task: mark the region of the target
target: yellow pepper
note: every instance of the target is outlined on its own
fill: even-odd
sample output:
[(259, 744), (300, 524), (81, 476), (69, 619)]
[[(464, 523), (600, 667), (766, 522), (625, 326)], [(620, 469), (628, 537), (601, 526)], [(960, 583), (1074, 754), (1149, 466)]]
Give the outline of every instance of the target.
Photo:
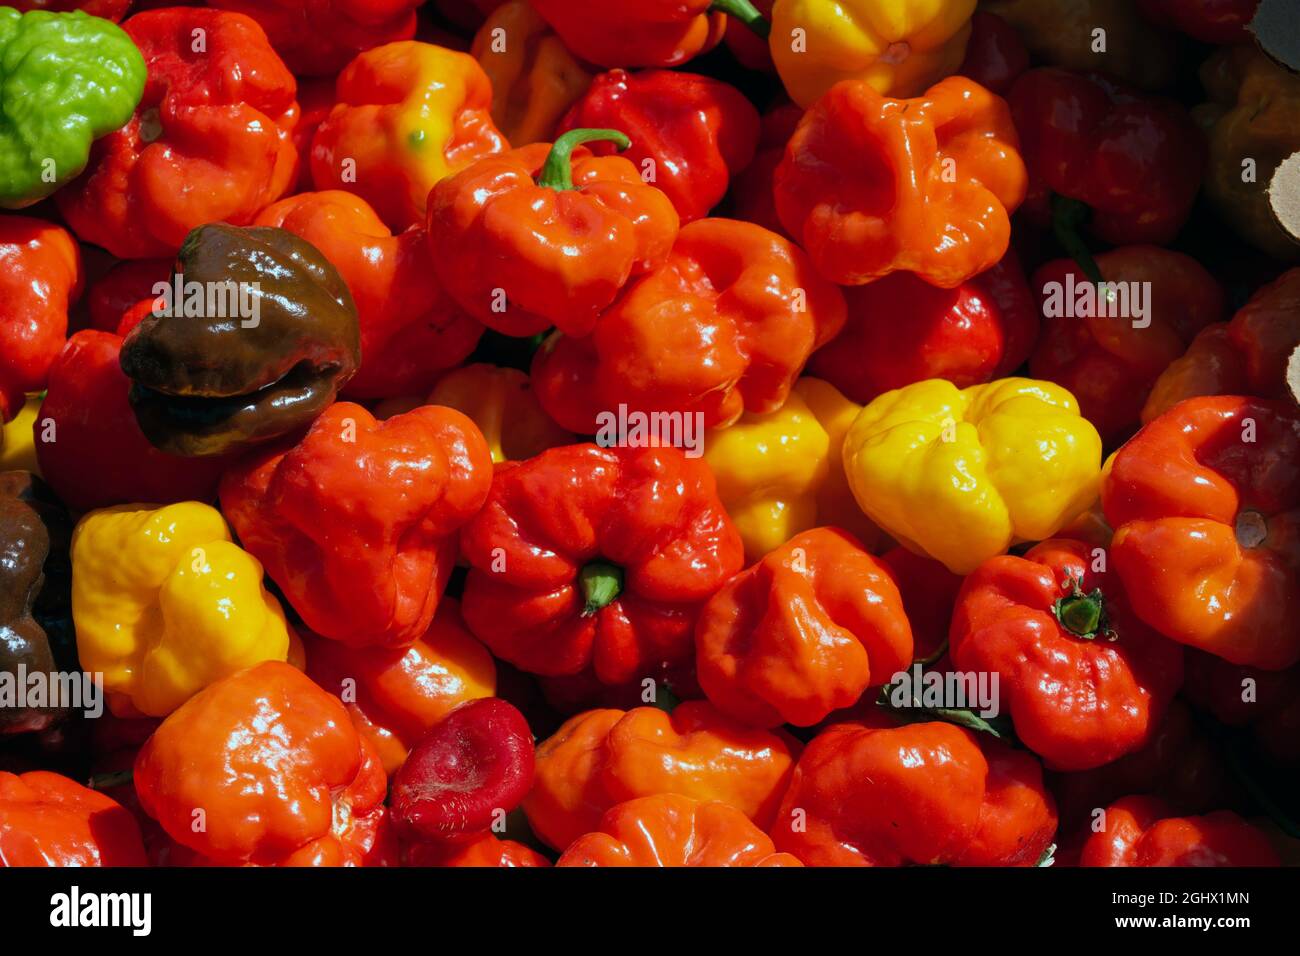
[(1077, 402), (1068, 391), (1052, 383), (1020, 378), (1009, 378), (960, 390), (947, 380), (930, 379), (880, 395), (861, 411), (846, 436), (843, 452), (848, 481), (862, 509), (888, 533), (914, 551), (936, 558), (957, 574), (968, 574), (987, 558), (1003, 553), (1016, 541), (1048, 539), (1091, 505), (1099, 490), (1102, 443), (1096, 429), (1079, 414)]
[(915, 97), (962, 65), (971, 30), (970, 22), (977, 0), (778, 0), (773, 7), (769, 49), (788, 94), (801, 106), (809, 106), (836, 83), (848, 79), (864, 80), (883, 95), (900, 98)]
[(745, 413), (734, 425), (706, 433), (704, 457), (717, 479), (719, 495), (741, 535), (747, 562), (754, 562), (801, 532), (822, 525), (835, 525), (856, 534), (869, 549), (880, 545), (882, 534), (862, 512), (849, 489), (840, 454), (846, 432), (862, 408), (825, 381), (805, 378), (800, 379), (782, 407), (767, 414)]
[(239, 670), (267, 660), (285, 661), (291, 650), (284, 614), (277, 600), (264, 589), (262, 564), (233, 543), (226, 523), (217, 509), (194, 501), (154, 508), (136, 503), (89, 512), (77, 525), (72, 540), (72, 610), (80, 662), (85, 671), (101, 673), (110, 708), (117, 715), (165, 716), (212, 682)]
[(487, 442), (494, 462), (515, 461), (531, 458), (548, 448), (571, 443), (576, 440), (574, 435), (559, 427), (540, 407), (526, 374), (516, 369), (485, 364), (473, 364), (453, 370), (440, 379), (428, 397), (427, 403), (454, 408), (469, 417), (481, 430)]
[(498, 127), (514, 147), (553, 140), (556, 128), (563, 114), (586, 92), (593, 78), (526, 0), (509, 0), (494, 11), (475, 35), (471, 52), (491, 81), (493, 93), (491, 116)]
[(35, 453), (33, 428), (41, 401), (40, 395), (28, 395), (25, 404), (13, 420), (5, 424), (0, 432), (0, 471), (23, 470), (40, 475)]

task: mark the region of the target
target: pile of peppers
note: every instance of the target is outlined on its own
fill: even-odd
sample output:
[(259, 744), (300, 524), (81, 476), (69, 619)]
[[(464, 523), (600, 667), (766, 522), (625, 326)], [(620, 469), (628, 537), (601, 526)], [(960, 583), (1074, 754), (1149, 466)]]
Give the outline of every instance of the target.
[(1300, 858), (1300, 244), (1269, 205), (1272, 172), (1300, 147), (1300, 74), (1259, 44), (1248, 27), (1260, 0), (225, 0), (167, 6), (130, 0), (10, 0), (0, 22), (0, 866), (410, 866), (414, 867), (1277, 866)]

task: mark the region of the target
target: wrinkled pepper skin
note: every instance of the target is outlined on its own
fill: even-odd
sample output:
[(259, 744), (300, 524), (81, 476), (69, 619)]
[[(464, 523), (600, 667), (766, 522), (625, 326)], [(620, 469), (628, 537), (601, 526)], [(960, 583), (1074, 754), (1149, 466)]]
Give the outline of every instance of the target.
[(912, 272), (931, 284), (950, 289), (995, 265), (1006, 253), (1010, 235), (1009, 216), (1026, 196), (1026, 173), (1010, 111), (1003, 100), (964, 77), (953, 76), (912, 99), (886, 99), (864, 81), (846, 81), (832, 88), (808, 110), (795, 132), (774, 177), (776, 208), (789, 234), (802, 244), (823, 276), (843, 285), (861, 285), (900, 270)]
[(1028, 69), (1030, 64), (1029, 54), (1017, 30), (1000, 17), (984, 10), (977, 10), (971, 18), (971, 33), (964, 60), (956, 72), (971, 79), (1000, 96), (1006, 96), (1016, 78)]
[(1082, 542), (1054, 539), (1039, 543), (1022, 557), (1005, 555), (989, 559), (966, 578), (956, 602), (949, 639), (952, 662), (958, 670), (998, 673), (1002, 706), (1010, 713), (1018, 739), (1054, 769), (1077, 772), (1104, 765), (1147, 745), (1183, 679), (1183, 650), (1135, 618), (1117, 574), (1104, 566), (1104, 557)]
[(561, 117), (589, 87), (593, 75), (568, 49), (527, 0), (508, 0), (491, 13), (475, 35), (470, 51), (489, 78), (493, 90), (492, 117), (498, 129), (516, 147), (553, 140)]
[(1259, 5), (1260, 0), (1138, 0), (1138, 5), (1146, 18), (1157, 25), (1174, 28), (1203, 42), (1219, 45), (1237, 44), (1251, 41), (1253, 35), (1247, 28)]
[(484, 328), (454, 303), (430, 271), (428, 233), (418, 228), (395, 235), (360, 196), (339, 190), (301, 193), (274, 204), (259, 214), (254, 224), (284, 229), (314, 246), (338, 270), (356, 306), (360, 338), (361, 363), (354, 376), (343, 385), (342, 393), (349, 398), (371, 399), (426, 392), (444, 371), (459, 364), (472, 352)]
[(1122, 247), (1098, 254), (1094, 259), (1105, 280), (1133, 289), (1135, 283), (1150, 291), (1145, 303), (1146, 315), (1106, 314), (1103, 301), (1085, 315), (1071, 314), (1074, 310), (1048, 315), (1049, 289), (1081, 288), (1091, 282), (1073, 259), (1051, 260), (1035, 272), (1031, 284), (1044, 311), (1043, 328), (1029, 366), (1032, 377), (1058, 383), (1077, 398), (1082, 415), (1092, 423), (1109, 447), (1137, 427), (1144, 403), (1157, 378), (1182, 354), (1201, 330), (1224, 316), (1224, 293), (1216, 279), (1194, 258), (1149, 244)]
[(1231, 811), (1221, 810), (1199, 817), (1172, 817), (1159, 799), (1145, 796), (1131, 796), (1114, 803), (1104, 811), (1104, 829), (1089, 836), (1081, 851), (1079, 865), (1086, 867), (1272, 867), (1280, 865), (1277, 855), (1263, 833)]
[(784, 734), (749, 727), (725, 717), (706, 701), (688, 701), (678, 704), (670, 714), (654, 707), (592, 710), (573, 716), (537, 749), (535, 783), (523, 805), (531, 830), (549, 846), (562, 851), (583, 834), (599, 829), (603, 813), (625, 801), (669, 792), (702, 801), (717, 801), (739, 810), (761, 829), (770, 826), (798, 755), (798, 745)]
[(298, 431), (334, 400), (340, 387), (354, 375), (361, 358), (356, 306), (340, 273), (314, 246), (283, 229), (262, 226), (246, 228), (211, 223), (192, 231), (180, 249), (174, 274), (210, 290), (234, 282), (241, 298), (237, 309), (214, 302), (210, 291), (196, 316), (186, 293), (185, 309), (173, 291), (170, 302), (156, 300), (152, 310), (127, 336), (120, 354), (122, 370), (133, 381), (130, 400), (141, 430), (159, 450), (181, 456), (216, 456)]
[(941, 560), (953, 573), (966, 574), (1018, 541), (1047, 539), (1085, 510), (1095, 498), (1099, 485), (1102, 445), (1095, 428), (1079, 414), (1077, 402), (1068, 391), (1050, 383), (1020, 378), (1008, 378), (960, 390), (946, 380), (930, 379), (882, 395), (864, 408), (845, 437), (845, 468), (851, 488), (865, 513), (892, 537), (916, 551)]
[(412, 39), (416, 29), (416, 9), (422, 0), (213, 0), (212, 6), (251, 16), (264, 29), (271, 44), (294, 74), (300, 76), (333, 76), (358, 53), (385, 43)]
[(1144, 427), (1116, 455), (1101, 489), (1106, 519), (1116, 530), (1110, 554), (1137, 616), (1167, 637), (1241, 665), (1276, 671), (1300, 662), (1300, 631), (1292, 625), (1300, 611), (1300, 590), (1297, 524), (1300, 519), (1300, 414), (1292, 404), (1237, 396), (1196, 397), (1180, 403)]
[(427, 197), (435, 183), (483, 157), (508, 150), (509, 144), (490, 119), (492, 91), (487, 75), (470, 55), (419, 41), (400, 41), (371, 49), (358, 55), (339, 75), (336, 89), (337, 103), (314, 135), (311, 160), (313, 180), (318, 190), (342, 189), (360, 194), (392, 229), (399, 231), (424, 221)]
[(1284, 766), (1300, 764), (1300, 667), (1294, 666), (1282, 671), (1263, 671), (1252, 667), (1235, 665), (1208, 653), (1188, 650), (1184, 696), (1198, 707), (1209, 712), (1220, 722), (1233, 727), (1248, 727), (1261, 750), (1272, 762)]
[(123, 126), (130, 118), (145, 88), (145, 64), (139, 50), (118, 26), (82, 11), (64, 12), (35, 11), (24, 13), (6, 6), (0, 9), (0, 79), (7, 103), (0, 122), (0, 208), (21, 208), (47, 197), (82, 172), (88, 161), (92, 141)]
[(408, 867), (475, 868), (548, 867), (552, 865), (549, 859), (527, 846), (516, 841), (501, 840), (489, 831), (468, 842), (442, 843), (407, 843), (402, 846), (402, 865)]
[(754, 224), (722, 219), (704, 219), (684, 227), (665, 264), (631, 283), (600, 318), (593, 335), (580, 339), (554, 334), (533, 357), (532, 378), (541, 405), (562, 427), (579, 434), (595, 434), (599, 415), (625, 403), (629, 410), (701, 412), (705, 427), (726, 427), (748, 410), (760, 414), (780, 409), (810, 354), (840, 332), (846, 315), (841, 290), (817, 275), (805, 254), (793, 243)]
[(1292, 269), (1254, 293), (1227, 323), (1214, 323), (1203, 328), (1182, 356), (1169, 363), (1152, 388), (1141, 413), (1142, 423), (1150, 422), (1182, 400), (1202, 395), (1247, 395), (1280, 400), (1287, 396), (1286, 360), (1300, 344), (1300, 269)]
[(492, 479), (492, 464), (485, 441), (471, 421), (452, 409), (424, 406), (379, 422), (361, 406), (341, 401), (329, 407), (296, 445), (278, 444), (242, 459), (227, 471), (221, 485), (221, 506), (246, 548), (259, 559), (308, 627), (320, 635), (355, 646), (404, 647), (428, 631), (456, 557), (456, 531), (482, 507)]
[(699, 683), (711, 702), (724, 714), (754, 726), (774, 727), (784, 722), (809, 727), (837, 709), (854, 704), (868, 687), (884, 684), (913, 660), (912, 632), (899, 593), (890, 573), (849, 535), (837, 528), (817, 528), (797, 535), (728, 582), (706, 603), (696, 626), (696, 658)]
[(354, 647), (312, 635), (307, 638), (307, 673), (318, 685), (343, 699), (357, 731), (370, 742), (390, 775), (400, 767), (411, 747), (438, 721), (457, 706), (468, 701), (493, 696), (496, 690), (496, 667), (490, 653), (464, 628), (455, 599), (442, 600), (427, 631), (410, 645), (400, 648)]
[(184, 502), (155, 509), (138, 505), (125, 505), (92, 512), (80, 520), (72, 537), (72, 609), (81, 664), (89, 673), (103, 672), (103, 687), (114, 713), (166, 716), (203, 688), (236, 671), (267, 660), (285, 661), (290, 646), (283, 610), (262, 585), (262, 568), (258, 561), (232, 542), (228, 527), (217, 509), (195, 502)]
[[(0, 670), (18, 684), (21, 666), (27, 674), (48, 674), (78, 670), (68, 612), (70, 573), (68, 550), (72, 525), (66, 512), (45, 483), (25, 471), (0, 471)], [(16, 706), (12, 703), (0, 710), (0, 740), (14, 734), (43, 731), (54, 726), (70, 712), (67, 707)]]
[(1057, 823), (1054, 801), (1042, 782), (1041, 768), (1031, 755), (948, 723), (926, 722), (897, 727), (838, 723), (819, 734), (805, 747), (771, 833), (777, 849), (793, 854), (808, 866), (900, 866), (908, 864), (974, 866), (1034, 866), (1050, 845)]
[(931, 378), (944, 378), (961, 388), (1005, 377), (1025, 363), (1039, 334), (1039, 312), (1014, 252), (1009, 254), (986, 271), (950, 289), (937, 287), (908, 272), (894, 273), (864, 285), (845, 289), (849, 318), (843, 331), (810, 358), (808, 371), (828, 381), (857, 403), (868, 403), (885, 392)]
[[(298, 160), (291, 136), (298, 117), (295, 82), (257, 24), (247, 16), (203, 8), (175, 7), (141, 12), (122, 26), (143, 55), (148, 73), (142, 100), (127, 125), (96, 142), (85, 175), (55, 195), (60, 211), (80, 240), (104, 247), (120, 258), (172, 256), (192, 229), (209, 222), (246, 225), (262, 208), (281, 197), (294, 180)], [(197, 29), (207, 48), (201, 56), (191, 51)]]
[(138, 826), (129, 812), (112, 799), (59, 774), (45, 771), (33, 771), (19, 775), (0, 771), (0, 867), (147, 866)]
[[(238, 672), (206, 688), (169, 716), (138, 752), (134, 767), (134, 782), (143, 808), (173, 839), (218, 865), (303, 866), (387, 865), (396, 861), (396, 848), (385, 806), (386, 776), (369, 744), (356, 732), (342, 704), (288, 663), (268, 662)], [(203, 829), (195, 828), (196, 810), (203, 810)]]
[(24, 406), (26, 393), (45, 390), (50, 368), (67, 339), (68, 310), (80, 295), (83, 281), (80, 253), (76, 243), (65, 229), (44, 221), (23, 216), (0, 216), (0, 424), (13, 419)]
[(51, 367), (47, 392), (32, 426), (35, 450), (41, 473), (71, 510), (82, 512), (141, 499), (157, 503), (215, 500), (218, 481), (229, 460), (221, 457), (187, 458), (170, 455), (154, 447), (141, 431), (128, 398), (132, 385), (120, 367), (121, 336), (109, 332), (82, 330), (71, 337)]
[(1172, 240), (1186, 221), (1202, 180), (1206, 159), (1205, 139), (1185, 109), (1174, 101), (1136, 93), (1100, 75), (1082, 75), (1049, 68), (1029, 70), (1016, 81), (1008, 96), (1030, 178), (1026, 212), (1043, 223), (1050, 217), (1052, 194), (1083, 202), (1091, 211), (1089, 227), (1093, 234), (1111, 244), (1141, 243), (1164, 244)]
[(643, 182), (637, 168), (624, 157), (592, 157), (583, 146), (571, 155), (574, 137), (566, 136), (554, 145), (540, 143), (481, 160), (436, 185), (429, 200), (428, 227), (432, 269), (457, 303), (482, 323), (511, 336), (530, 336), (554, 326), (567, 335), (586, 336), (628, 281), (663, 265), (678, 234), (679, 218), (667, 196)]
[(801, 866), (791, 854), (775, 852), (772, 840), (738, 810), (719, 802), (703, 802), (675, 794), (659, 794), (625, 802), (610, 809), (602, 818), (599, 830), (581, 836), (570, 845), (555, 864), (560, 867), (782, 867)]
[(603, 684), (619, 684), (652, 676), (658, 665), (688, 662), (693, 650), (693, 626), (701, 604), (742, 565), (742, 544), (718, 497), (709, 467), (674, 448), (605, 448), (584, 444), (551, 449), (534, 458), (497, 470), (486, 504), (461, 531), (461, 550), (470, 567), (461, 606), (469, 629), (499, 657), (528, 672), (548, 676), (592, 673)]
[[(633, 144), (621, 154), (635, 165), (639, 177), (659, 188), (671, 201), (684, 224), (704, 217), (723, 199), (732, 176), (744, 169), (754, 157), (760, 134), (759, 114), (749, 100), (732, 86), (712, 78), (686, 72), (655, 70), (633, 73), (618, 69), (597, 76), (584, 96), (565, 115), (559, 126), (560, 133), (577, 128), (614, 128), (626, 134)], [(611, 144), (593, 143), (590, 148), (598, 155), (608, 155), (613, 149)]]
[(532, 6), (552, 27), (570, 50), (583, 60), (605, 67), (668, 67), (677, 66), (716, 46), (727, 29), (727, 17), (721, 8), (736, 7), (740, 4), (717, 4), (707, 0), (611, 0), (530, 0)]
[(478, 426), (487, 442), (493, 462), (519, 461), (534, 457), (549, 448), (573, 443), (577, 437), (558, 426), (540, 407), (527, 374), (516, 369), (476, 363), (452, 370), (440, 378), (428, 396), (427, 404), (446, 406), (464, 413)]
[(971, 33), (971, 19), (976, 0), (897, 0), (883, 5), (875, 0), (847, 0), (838, 3), (825, 0), (776, 0), (772, 14), (771, 52), (779, 75), (792, 100), (807, 108), (841, 80), (863, 80), (882, 95), (902, 98), (918, 96), (934, 83), (955, 72), (963, 59)]

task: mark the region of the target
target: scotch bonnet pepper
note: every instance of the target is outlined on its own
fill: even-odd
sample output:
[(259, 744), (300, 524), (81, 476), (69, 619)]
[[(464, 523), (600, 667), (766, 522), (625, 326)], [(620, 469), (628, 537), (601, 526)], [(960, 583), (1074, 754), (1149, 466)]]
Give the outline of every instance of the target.
[(330, 404), (359, 366), (360, 350), (356, 308), (341, 275), (315, 247), (282, 229), (267, 227), (240, 228), (212, 223), (192, 231), (180, 249), (172, 282), (150, 312), (127, 336), (119, 356), (123, 372), (132, 379), (131, 404), (142, 431), (156, 447), (171, 454), (201, 456), (218, 454), (300, 430)]
[(1115, 803), (1104, 810), (1104, 829), (1090, 834), (1081, 851), (1079, 865), (1086, 867), (1240, 867), (1280, 865), (1277, 854), (1263, 833), (1231, 811), (1223, 810), (1197, 817), (1174, 817), (1159, 798), (1132, 795)]
[(0, 771), (0, 867), (143, 866), (147, 864), (138, 826), (131, 814), (111, 798), (59, 774), (45, 771), (33, 771), (22, 775)]
[(579, 144), (608, 139), (626, 148), (629, 140), (615, 129), (584, 129), (567, 132), (552, 145), (538, 144), (481, 160), (435, 186), (429, 201), (429, 246), (433, 269), (460, 306), (487, 325), (509, 335), (528, 336), (555, 326), (569, 335), (586, 335), (629, 280), (663, 264), (678, 234), (679, 218), (665, 194), (644, 183), (634, 165), (620, 157), (592, 158)]
[(913, 99), (887, 99), (866, 82), (849, 80), (836, 85), (811, 107), (799, 125), (773, 178), (777, 211), (789, 234), (805, 247), (821, 275), (840, 284), (860, 285), (899, 270), (911, 271), (931, 284), (950, 289), (999, 262), (1007, 250), (1010, 234), (1009, 217), (1025, 197), (1026, 171), (1018, 150), (1019, 141), (1006, 102), (969, 79), (952, 76)]
[(279, 198), (293, 182), (298, 157), (290, 136), (298, 118), (295, 81), (253, 20), (240, 14), (194, 7), (175, 7), (138, 13), (122, 27), (144, 56), (148, 76), (141, 102), (127, 125), (96, 142), (86, 174), (56, 194), (60, 211), (80, 240), (100, 245), (122, 259), (172, 255), (192, 229), (217, 220), (243, 226), (267, 204)]
[(342, 401), (331, 406), (296, 444), (281, 443), (244, 458), (228, 470), (221, 484), (221, 505), (246, 548), (259, 558), (308, 627), (320, 635), (354, 645), (398, 647), (410, 644), (427, 631), (455, 561), (457, 530), (481, 508), (492, 480), (492, 460), (481, 434), (471, 421), (453, 409), (425, 406), (378, 423), (363, 407)]
[(927, 380), (882, 395), (864, 408), (845, 437), (844, 454), (848, 481), (865, 513), (901, 544), (942, 561), (954, 573), (967, 574), (988, 558), (1005, 552), (1015, 541), (1048, 539), (1088, 507), (1099, 488), (1102, 445), (1096, 429), (1079, 414), (1077, 402), (1068, 391), (1050, 383), (1020, 378), (1008, 378), (960, 390), (949, 381)]
[(402, 864), (409, 867), (474, 868), (548, 867), (552, 865), (549, 859), (524, 844), (511, 840), (502, 840), (489, 831), (464, 842), (407, 843), (402, 846)]
[(92, 141), (121, 127), (130, 119), (145, 87), (145, 63), (134, 43), (117, 25), (81, 11), (58, 13), (41, 10), (24, 13), (9, 7), (0, 7), (0, 82), (5, 92), (5, 105), (0, 120), (0, 207), (19, 208), (45, 198), (80, 174), (87, 164)]

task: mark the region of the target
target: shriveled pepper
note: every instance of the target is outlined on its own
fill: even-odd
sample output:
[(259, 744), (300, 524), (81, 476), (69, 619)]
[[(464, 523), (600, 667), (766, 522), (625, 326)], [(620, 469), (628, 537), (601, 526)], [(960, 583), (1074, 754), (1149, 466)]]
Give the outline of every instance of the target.
[(442, 376), (428, 396), (428, 404), (450, 407), (467, 415), (481, 430), (487, 442), (494, 463), (528, 459), (549, 448), (574, 443), (575, 436), (557, 425), (540, 407), (527, 375), (517, 369), (474, 363), (453, 370)]
[(711, 702), (723, 713), (752, 725), (772, 727), (785, 722), (810, 727), (838, 708), (853, 705), (868, 687), (882, 685), (913, 660), (912, 634), (900, 596), (889, 572), (848, 534), (836, 528), (817, 528), (797, 535), (725, 584), (703, 608), (696, 630), (696, 658), (699, 683)]
[(535, 782), (523, 805), (531, 830), (551, 847), (562, 851), (581, 835), (598, 829), (604, 812), (625, 801), (667, 792), (703, 801), (717, 801), (739, 810), (763, 830), (771, 824), (797, 758), (798, 745), (784, 734), (749, 727), (722, 715), (707, 701), (685, 701), (668, 713), (655, 707), (640, 707), (630, 710), (600, 709), (584, 712), (571, 718), (537, 749)]
[(821, 275), (840, 284), (860, 285), (900, 270), (913, 272), (931, 284), (951, 289), (999, 262), (1008, 248), (1011, 215), (1025, 197), (1026, 173), (1010, 111), (1003, 100), (966, 78), (951, 76), (914, 99), (886, 99), (865, 81), (846, 81), (834, 87), (808, 110), (792, 137), (774, 177), (776, 208), (789, 234), (805, 247)]
[(580, 836), (567, 848), (555, 865), (563, 867), (714, 867), (731, 866), (782, 867), (802, 865), (791, 854), (775, 852), (772, 840), (738, 810), (719, 802), (703, 802), (675, 794), (659, 794), (621, 803), (606, 812), (597, 831)]
[(625, 148), (629, 140), (614, 128), (565, 132), (553, 145), (538, 144), (481, 160), (436, 185), (429, 199), (428, 223), (433, 270), (459, 305), (485, 324), (508, 335), (531, 336), (552, 326), (569, 335), (589, 335), (601, 311), (608, 307), (628, 281), (659, 267), (667, 258), (678, 233), (679, 219), (666, 195), (643, 182), (632, 162), (619, 157), (590, 157), (585, 149), (574, 155), (580, 144), (610, 139)]
[(298, 157), (290, 136), (298, 118), (295, 81), (253, 20), (240, 14), (202, 8), (176, 7), (146, 11), (130, 18), (122, 27), (143, 55), (148, 72), (142, 100), (126, 125), (95, 143), (86, 174), (56, 194), (59, 209), (77, 236), (125, 259), (173, 255), (193, 228), (218, 220), (241, 226), (284, 193), (294, 180)]
[(1213, 867), (1280, 866), (1276, 852), (1262, 832), (1231, 811), (1221, 810), (1199, 817), (1172, 817), (1158, 797), (1130, 796), (1115, 803), (1104, 810), (1104, 829), (1091, 834), (1082, 849), (1078, 865), (1086, 867)]
[(387, 865), (396, 861), (396, 848), (384, 802), (387, 777), (369, 744), (357, 733), (341, 703), (287, 663), (268, 662), (238, 672), (209, 686), (169, 716), (138, 752), (133, 779), (143, 808), (173, 839), (219, 865), (304, 866)]
[[(703, 217), (725, 196), (731, 176), (745, 168), (754, 156), (759, 137), (759, 117), (756, 109), (736, 88), (713, 78), (679, 71), (651, 70), (635, 73), (617, 69), (597, 76), (587, 91), (564, 116), (558, 129), (561, 133), (580, 128), (612, 128), (625, 133), (632, 143), (622, 154), (634, 163), (640, 176), (664, 192), (686, 224)], [(608, 155), (615, 147), (598, 141), (590, 146), (597, 155)]]
[(360, 196), (339, 190), (301, 193), (274, 204), (257, 216), (254, 225), (279, 227), (314, 245), (339, 272), (356, 306), (360, 337), (361, 365), (342, 389), (346, 397), (376, 398), (426, 392), (442, 372), (462, 362), (473, 350), (484, 329), (448, 296), (429, 267), (428, 233), (418, 228), (395, 235)]
[(498, 129), (516, 147), (553, 140), (560, 118), (590, 85), (592, 74), (569, 50), (527, 0), (510, 0), (495, 9), (476, 33), (470, 51), (488, 76), (493, 90), (492, 118)]
[(960, 390), (948, 381), (932, 379), (883, 394), (864, 408), (845, 437), (844, 456), (849, 483), (865, 513), (897, 541), (941, 561), (953, 572), (964, 575), (1019, 540), (1046, 540), (1087, 508), (1098, 492), (1102, 444), (1094, 427), (1079, 415), (1077, 403), (1068, 391), (1050, 383), (1020, 378), (1008, 378)]
[(1297, 521), (1300, 514), (1300, 414), (1291, 403), (1235, 396), (1188, 398), (1146, 425), (1117, 453), (1101, 489), (1106, 518), (1116, 530), (1110, 554), (1137, 616), (1167, 637), (1239, 664), (1277, 671), (1300, 661), (1300, 630), (1292, 625), (1300, 613), (1300, 569), (1296, 564)]
[(704, 219), (683, 228), (666, 263), (631, 283), (599, 319), (594, 334), (583, 339), (554, 334), (533, 357), (532, 378), (541, 406), (563, 427), (580, 434), (595, 434), (599, 415), (626, 405), (629, 411), (702, 413), (704, 426), (725, 426), (737, 420), (744, 410), (766, 413), (781, 407), (809, 355), (841, 330), (845, 317), (843, 296), (835, 286), (817, 275), (807, 257), (795, 244), (754, 224), (722, 219)]
[(884, 6), (875, 0), (848, 0), (842, 3), (825, 0), (776, 0), (772, 14), (771, 52), (781, 79), (791, 98), (807, 108), (840, 80), (864, 80), (882, 95), (904, 98), (918, 96), (936, 82), (955, 72), (962, 62), (971, 32), (971, 17), (976, 5), (975, 0), (896, 0)]
[(35, 11), (22, 13), (10, 7), (0, 7), (0, 82), (5, 90), (6, 106), (0, 120), (0, 208), (22, 208), (48, 196), (80, 174), (88, 162), (92, 141), (121, 127), (130, 119), (145, 87), (145, 62), (132, 40), (115, 24), (82, 11), (66, 12)]
[(311, 165), (314, 183), (319, 190), (342, 189), (356, 193), (366, 200), (390, 227), (397, 231), (424, 221), (427, 196), (437, 182), (485, 156), (505, 151), (509, 144), (490, 119), (492, 87), (480, 65), (468, 54), (417, 41), (399, 41), (362, 52), (338, 75), (336, 104), (313, 138)]
[(461, 606), (468, 626), (497, 656), (531, 673), (566, 676), (590, 670), (601, 683), (618, 684), (652, 675), (658, 664), (687, 662), (693, 651), (693, 630), (700, 605), (742, 565), (742, 543), (716, 494), (714, 479), (706, 464), (671, 447), (603, 448), (587, 444), (550, 449), (531, 459), (498, 470), (484, 508), (461, 530), (462, 553), (470, 566)]
[(1107, 286), (1097, 287), (1076, 263), (1069, 259), (1052, 260), (1036, 271), (1031, 282), (1041, 305), (1045, 321), (1028, 368), (1035, 378), (1052, 381), (1068, 389), (1077, 398), (1081, 413), (1094, 425), (1108, 446), (1136, 428), (1141, 409), (1158, 376), (1183, 353), (1200, 330), (1224, 317), (1224, 294), (1220, 285), (1202, 265), (1187, 255), (1153, 245), (1124, 246), (1095, 256), (1096, 265)]
[(318, 249), (284, 229), (262, 226), (243, 229), (222, 224), (209, 224), (192, 231), (179, 250), (169, 295), (156, 298), (150, 312), (126, 337), (120, 355), (122, 370), (133, 381), (130, 400), (141, 430), (158, 449), (175, 455), (204, 456), (220, 454), (298, 431), (321, 412), (359, 367), (360, 351), (356, 306), (342, 277)]
[(19, 775), (0, 771), (0, 867), (145, 866), (146, 860), (138, 826), (129, 812), (112, 799), (59, 774), (45, 771), (33, 771)]
[(83, 280), (79, 248), (67, 231), (51, 223), (24, 216), (0, 216), (0, 424), (13, 419), (24, 406), (26, 393), (44, 391), (50, 370), (67, 337), (68, 310), (80, 295)]
[(427, 632), (456, 556), (456, 531), (483, 506), (493, 476), (489, 451), (476, 426), (458, 411), (428, 405), (380, 422), (359, 405), (340, 401), (329, 407), (296, 445), (279, 444), (252, 454), (228, 469), (221, 486), (222, 507), (245, 546), (266, 565), (267, 571), (308, 626), (318, 634), (356, 646), (402, 647)]

